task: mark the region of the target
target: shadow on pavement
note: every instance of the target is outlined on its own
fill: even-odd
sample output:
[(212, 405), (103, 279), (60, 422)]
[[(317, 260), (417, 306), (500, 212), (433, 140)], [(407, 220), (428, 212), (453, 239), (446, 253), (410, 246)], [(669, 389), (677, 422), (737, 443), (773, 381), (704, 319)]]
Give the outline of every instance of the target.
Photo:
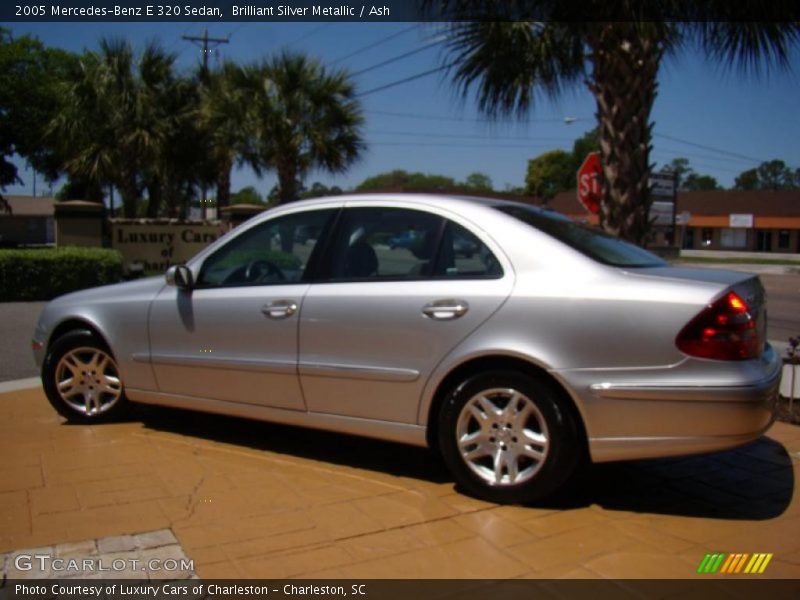
[[(726, 519), (764, 520), (780, 516), (791, 503), (794, 486), (794, 471), (791, 459), (782, 445), (765, 436), (749, 445), (735, 450), (698, 456), (588, 465), (563, 492), (538, 506), (561, 509), (579, 508), (595, 504), (608, 510)], [(438, 483), (453, 481), (440, 459), (427, 449), (346, 435), (222, 416), (159, 407), (139, 406), (138, 416), (147, 428), (281, 454)]]
[(792, 500), (795, 476), (792, 462), (783, 445), (765, 436), (748, 445), (734, 450), (704, 455), (588, 465), (568, 490), (547, 504), (553, 508), (570, 508), (596, 504), (608, 510), (739, 520), (762, 520), (774, 518), (785, 512)]
[(303, 458), (438, 483), (451, 481), (448, 471), (437, 457), (427, 449), (395, 443), (311, 429), (162, 407), (155, 407), (138, 405), (136, 415), (148, 428), (286, 455)]

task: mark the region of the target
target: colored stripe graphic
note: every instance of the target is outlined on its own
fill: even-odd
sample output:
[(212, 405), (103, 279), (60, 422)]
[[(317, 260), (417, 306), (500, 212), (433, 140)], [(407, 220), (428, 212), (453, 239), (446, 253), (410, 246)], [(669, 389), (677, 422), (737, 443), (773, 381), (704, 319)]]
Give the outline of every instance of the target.
[(699, 573), (703, 573), (707, 572), (705, 570), (706, 566), (710, 559), (711, 555), (707, 553), (699, 565), (696, 572)]
[(730, 555), (728, 560), (723, 567), (720, 572), (723, 573), (731, 573), (735, 572), (735, 570), (741, 558), (741, 554), (735, 553)]
[(752, 555), (752, 557), (745, 568), (744, 573), (756, 573), (760, 565), (763, 560), (765, 555), (757, 553)]
[(758, 569), (758, 571), (753, 571), (760, 574), (763, 573), (766, 568), (767, 564), (768, 564), (773, 556), (772, 552), (767, 554), (763, 556), (766, 556)]
[(698, 567), (697, 573), (711, 574), (716, 573), (726, 555), (723, 553), (710, 553), (705, 555), (705, 556)]
[(764, 573), (766, 567), (773, 557), (773, 553), (735, 553), (731, 554), (719, 553), (709, 553), (704, 556), (697, 569), (697, 573), (706, 574), (714, 574), (719, 572), (721, 574), (759, 574)]
[(729, 571), (730, 567), (733, 562), (735, 555), (731, 554), (730, 554), (725, 562), (722, 567), (721, 571), (722, 573), (726, 573)]
[(742, 554), (736, 566), (735, 573), (739, 573), (742, 569), (744, 566), (746, 560), (748, 559), (749, 555), (747, 554)]

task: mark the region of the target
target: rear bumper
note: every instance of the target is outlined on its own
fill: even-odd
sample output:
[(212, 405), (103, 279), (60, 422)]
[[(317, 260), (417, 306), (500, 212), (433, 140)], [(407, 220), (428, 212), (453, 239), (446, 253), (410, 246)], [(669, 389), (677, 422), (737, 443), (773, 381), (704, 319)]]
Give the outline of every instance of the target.
[[(743, 445), (761, 436), (774, 422), (781, 372), (780, 358), (769, 346), (760, 360), (737, 364), (689, 363), (670, 368), (668, 379), (663, 370), (652, 370), (638, 374), (628, 371), (623, 374), (602, 373), (610, 379), (589, 384), (586, 373), (581, 374), (583, 392), (577, 397), (585, 421), (591, 458), (594, 462), (663, 457), (717, 451)], [(728, 372), (715, 375), (712, 370), (718, 367)], [(691, 380), (705, 368), (704, 377)]]

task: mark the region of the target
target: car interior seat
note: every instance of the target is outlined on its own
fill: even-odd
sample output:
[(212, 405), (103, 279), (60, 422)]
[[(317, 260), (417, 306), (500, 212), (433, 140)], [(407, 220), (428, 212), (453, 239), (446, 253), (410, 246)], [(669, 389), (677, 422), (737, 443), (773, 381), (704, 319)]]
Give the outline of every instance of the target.
[(375, 250), (363, 237), (348, 247), (345, 256), (343, 275), (347, 278), (362, 278), (375, 276), (378, 272), (378, 259)]

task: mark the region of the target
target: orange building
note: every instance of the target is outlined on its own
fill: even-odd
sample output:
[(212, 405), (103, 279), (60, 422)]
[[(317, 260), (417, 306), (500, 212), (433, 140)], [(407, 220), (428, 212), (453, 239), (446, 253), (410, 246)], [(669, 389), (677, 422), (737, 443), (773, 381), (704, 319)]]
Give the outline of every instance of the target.
[[(696, 249), (790, 253), (800, 253), (800, 190), (772, 191), (754, 191), (722, 190), (713, 191), (679, 192), (677, 197), (675, 242), (685, 249)], [(588, 213), (578, 201), (574, 191), (560, 193), (549, 203), (549, 207), (572, 218), (597, 224), (597, 217)], [(653, 246), (667, 245), (671, 237), (671, 226), (655, 226)]]

